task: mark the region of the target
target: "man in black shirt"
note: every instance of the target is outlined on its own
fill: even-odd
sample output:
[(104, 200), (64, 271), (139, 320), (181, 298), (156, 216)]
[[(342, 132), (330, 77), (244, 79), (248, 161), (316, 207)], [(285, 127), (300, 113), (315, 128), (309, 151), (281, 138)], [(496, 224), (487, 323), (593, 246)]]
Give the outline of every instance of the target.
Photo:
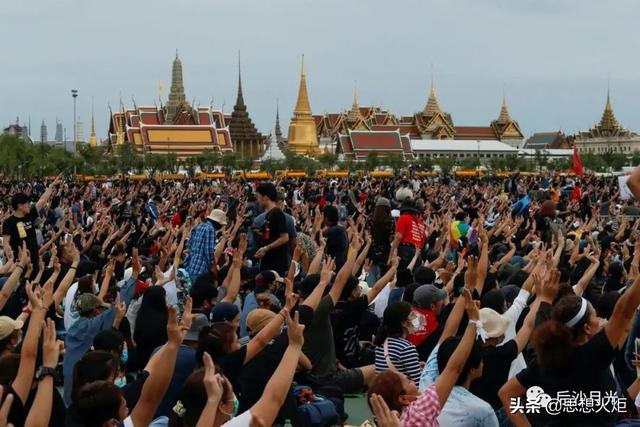
[(34, 208), (31, 204), (30, 197), (24, 193), (17, 193), (12, 196), (11, 203), (14, 213), (4, 221), (2, 228), (3, 244), (5, 251), (12, 250), (17, 257), (18, 251), (24, 241), (30, 253), (33, 267), (32, 278), (37, 275), (39, 267), (39, 248), (36, 236), (35, 223), (38, 218), (38, 212), (44, 207), (53, 194), (55, 187), (61, 180), (62, 175), (59, 175), (38, 200)]
[(323, 211), (324, 217), (324, 224), (325, 228), (323, 233), (327, 240), (326, 246), (327, 250), (327, 255), (333, 257), (336, 263), (336, 270), (339, 270), (343, 266), (346, 261), (347, 257), (349, 242), (347, 233), (343, 226), (338, 225), (339, 217), (338, 209), (334, 206), (330, 205), (325, 207)]
[(261, 231), (263, 241), (265, 245), (256, 250), (255, 257), (261, 259), (260, 270), (272, 270), (284, 276), (287, 271), (289, 266), (288, 261), (290, 257), (288, 241), (289, 241), (289, 235), (287, 231), (286, 220), (283, 211), (276, 206), (278, 195), (276, 188), (272, 183), (261, 183), (257, 189), (259, 204), (267, 211), (266, 219)]

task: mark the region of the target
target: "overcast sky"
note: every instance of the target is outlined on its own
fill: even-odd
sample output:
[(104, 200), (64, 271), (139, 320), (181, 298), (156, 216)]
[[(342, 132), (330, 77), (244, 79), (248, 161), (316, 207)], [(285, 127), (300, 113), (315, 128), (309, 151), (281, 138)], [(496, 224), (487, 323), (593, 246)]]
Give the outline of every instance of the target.
[(587, 129), (601, 118), (609, 80), (616, 118), (625, 126), (640, 131), (639, 96), (640, 40), (637, 20), (640, 4), (633, 0), (604, 1), (600, 0), (226, 0), (23, 0), (3, 2), (0, 14), (0, 39), (2, 43), (2, 70), (0, 81), (0, 124), (6, 126), (18, 116), (25, 122), (31, 117), (33, 139), (39, 139), (42, 119), (49, 125), (49, 138), (53, 138), (56, 116), (62, 120), (71, 138), (73, 107), (70, 89), (79, 89), (78, 114), (88, 135), (92, 96), (95, 101), (97, 133), (103, 139), (107, 135), (108, 103), (117, 109), (120, 97), (129, 106), (133, 95), (138, 105), (152, 105), (158, 94), (158, 82), (163, 80), (168, 95), (172, 60), (178, 48), (183, 65), (187, 98), (207, 106), (213, 96), (215, 106), (231, 111), (237, 91), (237, 51), (241, 51), (244, 96), (252, 118), (262, 132), (268, 133), (273, 127), (277, 98), (285, 132), (295, 103), (299, 79), (301, 53), (305, 55), (310, 100), (314, 114), (349, 109), (356, 81), (361, 105), (377, 104), (401, 116), (423, 109), (432, 73), (441, 107), (452, 115), (455, 125), (486, 125), (498, 115), (504, 89), (512, 115), (526, 133), (561, 129), (567, 132)]

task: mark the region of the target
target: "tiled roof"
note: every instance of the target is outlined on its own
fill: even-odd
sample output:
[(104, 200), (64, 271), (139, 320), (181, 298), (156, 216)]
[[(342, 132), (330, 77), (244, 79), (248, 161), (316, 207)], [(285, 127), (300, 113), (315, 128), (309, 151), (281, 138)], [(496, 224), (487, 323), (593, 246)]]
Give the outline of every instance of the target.
[(486, 138), (495, 139), (496, 135), (492, 127), (470, 126), (454, 126), (455, 135), (455, 139), (488, 139)]

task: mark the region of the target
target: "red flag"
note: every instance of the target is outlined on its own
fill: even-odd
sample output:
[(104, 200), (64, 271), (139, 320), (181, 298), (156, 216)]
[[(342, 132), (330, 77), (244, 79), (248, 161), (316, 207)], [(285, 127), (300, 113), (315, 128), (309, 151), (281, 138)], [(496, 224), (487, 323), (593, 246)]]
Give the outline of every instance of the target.
[(577, 148), (575, 144), (574, 143), (573, 150), (573, 162), (572, 171), (577, 175), (582, 178), (583, 176), (583, 168), (580, 156)]

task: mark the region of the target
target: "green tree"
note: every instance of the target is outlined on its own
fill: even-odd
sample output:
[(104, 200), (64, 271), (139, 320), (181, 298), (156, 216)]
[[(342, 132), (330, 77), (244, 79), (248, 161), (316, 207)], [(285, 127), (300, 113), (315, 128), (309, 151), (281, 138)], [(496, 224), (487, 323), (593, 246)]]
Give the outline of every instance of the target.
[(571, 159), (565, 158), (556, 158), (550, 160), (547, 166), (549, 170), (556, 172), (567, 172), (572, 167), (572, 163)]
[(419, 171), (431, 171), (433, 168), (433, 164), (434, 166), (432, 159), (429, 157), (420, 157), (412, 162), (413, 169)]
[(405, 163), (404, 156), (397, 154), (391, 154), (393, 155), (388, 155), (381, 158), (380, 161), (381, 164), (389, 167), (395, 172), (397, 172), (404, 167)]
[(380, 160), (379, 156), (377, 152), (369, 152), (367, 156), (364, 164), (365, 170), (370, 171), (374, 171), (380, 164)]
[(448, 157), (439, 157), (434, 160), (434, 163), (440, 168), (442, 175), (446, 176), (450, 174), (452, 169), (456, 164), (456, 160), (451, 156), (446, 156)]
[(325, 169), (329, 169), (336, 165), (337, 163), (337, 156), (334, 154), (329, 152), (325, 152), (319, 156), (317, 160), (320, 166)]
[(461, 168), (469, 170), (473, 170), (477, 169), (478, 163), (478, 158), (466, 157), (458, 161), (458, 164)]
[(223, 167), (225, 171), (229, 174), (234, 170), (237, 169), (238, 157), (237, 153), (232, 152), (228, 152), (223, 155), (221, 161)]

